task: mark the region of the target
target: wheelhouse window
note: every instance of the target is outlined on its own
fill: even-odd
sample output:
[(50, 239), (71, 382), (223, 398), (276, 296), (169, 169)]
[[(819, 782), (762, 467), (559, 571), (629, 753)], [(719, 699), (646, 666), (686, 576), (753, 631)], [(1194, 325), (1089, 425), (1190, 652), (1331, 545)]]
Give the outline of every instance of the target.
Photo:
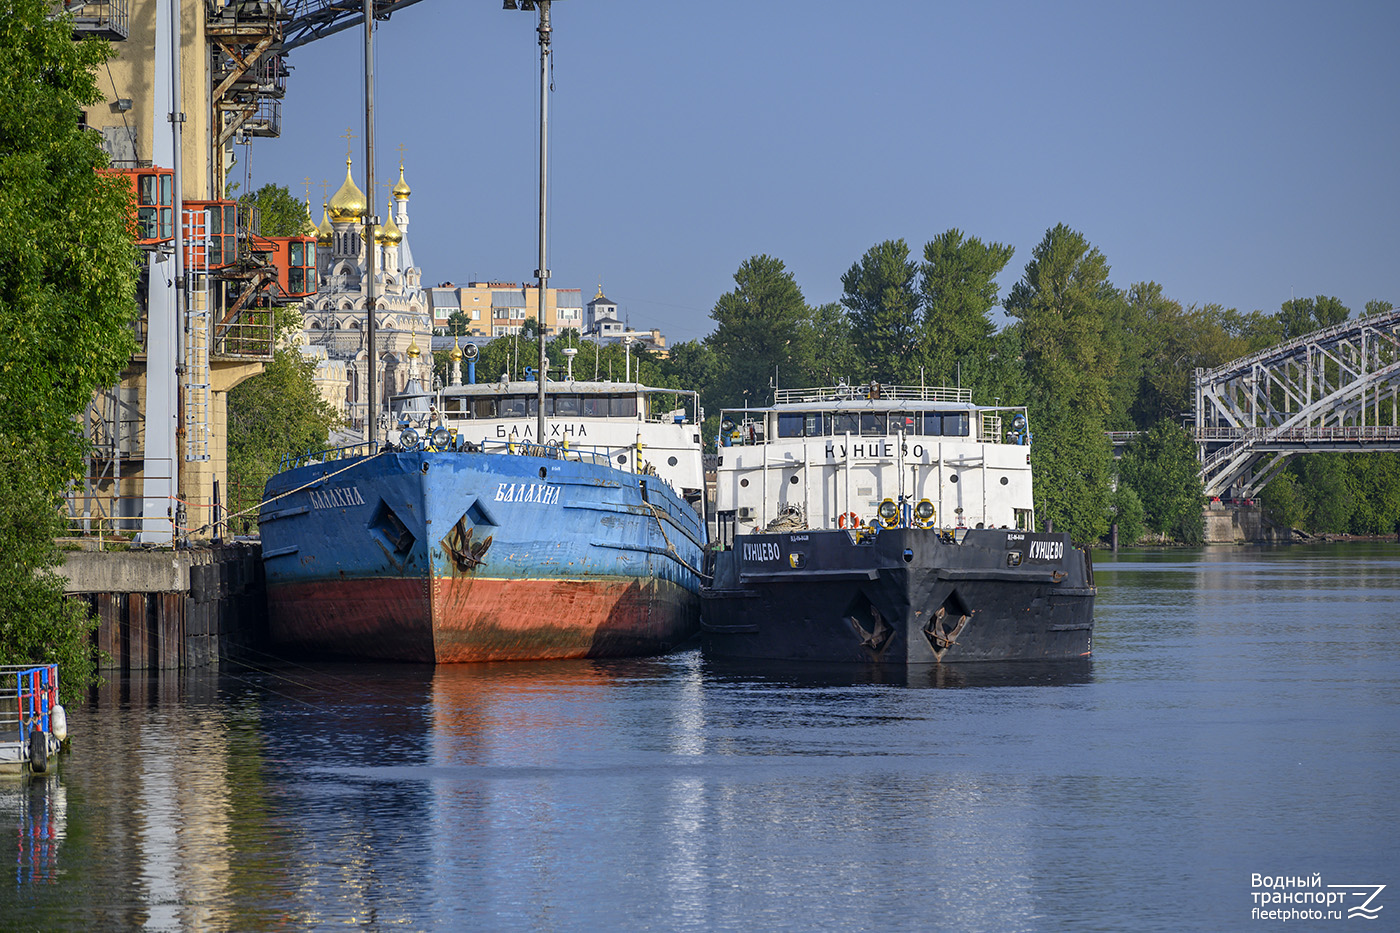
[(804, 433), (808, 436), (820, 437), (827, 433), (826, 428), (830, 427), (830, 420), (828, 415), (825, 425), (822, 413), (807, 413), (803, 416), (804, 420)]
[(475, 418), (480, 419), (491, 419), (496, 417), (497, 407), (495, 398), (477, 398), (471, 403)]
[(912, 435), (918, 433), (918, 420), (913, 413), (905, 412), (895, 412), (890, 415), (890, 433), (902, 433), (906, 435)]
[(584, 396), (582, 399), (582, 415), (585, 417), (607, 417), (608, 413), (608, 398), (601, 396)]
[(634, 395), (611, 397), (609, 401), (609, 411), (612, 417), (636, 417), (638, 412), (637, 399)]
[(576, 395), (560, 395), (554, 397), (554, 413), (562, 417), (578, 417), (582, 412), (582, 406), (580, 397)]
[(498, 417), (523, 417), (527, 416), (526, 397), (522, 396), (502, 397), (498, 401)]
[(837, 411), (828, 416), (832, 419), (833, 435), (842, 435), (847, 433), (860, 434), (860, 414), (855, 412)]
[(943, 434), (942, 419), (943, 417), (941, 413), (933, 412), (925, 412), (922, 419), (923, 423), (923, 427), (922, 434), (926, 436), (938, 436)]
[(803, 413), (788, 413), (784, 412), (777, 415), (777, 437), (800, 437), (804, 435), (804, 425), (806, 418)]
[(861, 412), (860, 417), (860, 433), (864, 436), (882, 436), (888, 433), (888, 416), (886, 412)]
[(943, 428), (943, 435), (948, 436), (968, 436), (970, 432), (970, 415), (966, 412), (946, 412), (942, 414)]

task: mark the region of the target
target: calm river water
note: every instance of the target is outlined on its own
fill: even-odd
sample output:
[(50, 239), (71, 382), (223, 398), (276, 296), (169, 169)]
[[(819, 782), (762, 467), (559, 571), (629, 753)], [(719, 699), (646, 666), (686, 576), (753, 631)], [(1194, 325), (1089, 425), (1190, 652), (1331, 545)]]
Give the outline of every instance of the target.
[[(827, 670), (742, 671), (714, 666), (694, 651), (652, 660), (445, 667), (328, 666), (116, 680), (70, 717), (73, 747), (51, 779), (0, 782), (0, 872), (0, 928), (48, 930), (1029, 930), (1396, 929), (1400, 901), (1400, 544), (1099, 554), (1095, 658), (1081, 665), (954, 668), (895, 677)], [(1254, 885), (1317, 875), (1337, 914), (1310, 921), (1253, 918), (1259, 896), (1296, 891)], [(1341, 919), (1379, 884), (1377, 922)]]

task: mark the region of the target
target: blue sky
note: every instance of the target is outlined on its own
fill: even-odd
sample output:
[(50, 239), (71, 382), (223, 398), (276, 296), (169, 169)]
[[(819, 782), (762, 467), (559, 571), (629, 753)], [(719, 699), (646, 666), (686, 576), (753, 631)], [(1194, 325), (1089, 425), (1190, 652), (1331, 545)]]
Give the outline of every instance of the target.
[[(914, 251), (948, 227), (1016, 247), (1001, 284), (1004, 297), (1049, 227), (1063, 221), (1106, 254), (1116, 286), (1154, 279), (1177, 301), (1273, 312), (1291, 296), (1335, 295), (1359, 314), (1368, 299), (1400, 300), (1400, 3), (977, 3), (694, 0), (690, 3), (559, 0), (554, 5), (554, 91), (550, 103), (550, 284), (593, 292), (600, 283), (637, 329), (660, 327), (674, 341), (701, 338), (714, 328), (709, 313), (744, 259), (763, 252), (784, 261), (811, 304), (840, 299), (840, 276), (875, 242), (902, 237)], [(380, 24), (376, 37), (378, 177), (392, 185), (402, 143), (412, 197), (410, 239), (425, 282), (530, 279), (536, 264), (538, 57), (533, 13), (503, 11), (495, 1), (424, 0)], [(344, 177), (345, 129), (354, 126), (355, 178), (363, 184), (363, 32), (351, 29), (292, 52), (282, 136), (239, 148), (233, 180), (283, 183), (300, 195), (310, 175), (314, 218), (319, 221), (323, 178), (333, 193)]]

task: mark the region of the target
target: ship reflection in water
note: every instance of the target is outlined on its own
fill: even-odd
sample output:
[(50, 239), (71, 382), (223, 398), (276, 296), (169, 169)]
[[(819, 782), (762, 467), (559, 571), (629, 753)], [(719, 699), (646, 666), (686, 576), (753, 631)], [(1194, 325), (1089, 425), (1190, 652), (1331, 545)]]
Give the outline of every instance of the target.
[[(1400, 555), (1392, 547), (1226, 551), (1097, 562), (1101, 591), (1093, 662), (980, 664), (873, 669), (720, 665), (692, 652), (649, 659), (444, 666), (341, 665), (115, 679), (69, 713), (72, 747), (47, 781), (0, 785), (0, 829), (11, 842), (13, 883), (0, 884), (0, 927), (59, 930), (318, 929), (980, 930), (1237, 928), (1248, 913), (1250, 872), (1320, 872), (1329, 882), (1387, 883), (1400, 804), (1400, 751), (1388, 739), (1400, 714), (1400, 682), (1393, 651), (1393, 608), (1400, 599)], [(1327, 772), (1328, 808), (1311, 796), (1277, 793), (1282, 778)], [(1296, 632), (1326, 607), (1330, 623), (1300, 652)]]
[(1091, 657), (1062, 661), (979, 662), (958, 664), (928, 664), (901, 666), (824, 664), (797, 662), (785, 664), (737, 659), (715, 659), (704, 662), (709, 676), (717, 682), (754, 682), (797, 687), (874, 685), (916, 688), (946, 688), (1065, 686), (1090, 683), (1094, 671)]
[(65, 789), (55, 775), (0, 774), (0, 829), (13, 844), (8, 848), (15, 853), (14, 879), (17, 886), (54, 884), (58, 879), (58, 850), (65, 836), (67, 803)]

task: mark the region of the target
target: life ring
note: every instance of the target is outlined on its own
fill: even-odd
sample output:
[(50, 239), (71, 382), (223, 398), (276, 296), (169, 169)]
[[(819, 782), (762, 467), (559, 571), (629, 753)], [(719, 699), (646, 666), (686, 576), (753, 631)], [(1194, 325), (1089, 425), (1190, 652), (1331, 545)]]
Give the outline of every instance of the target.
[(860, 527), (862, 522), (858, 515), (853, 512), (848, 512), (839, 516), (837, 523), (839, 528), (843, 529)]

